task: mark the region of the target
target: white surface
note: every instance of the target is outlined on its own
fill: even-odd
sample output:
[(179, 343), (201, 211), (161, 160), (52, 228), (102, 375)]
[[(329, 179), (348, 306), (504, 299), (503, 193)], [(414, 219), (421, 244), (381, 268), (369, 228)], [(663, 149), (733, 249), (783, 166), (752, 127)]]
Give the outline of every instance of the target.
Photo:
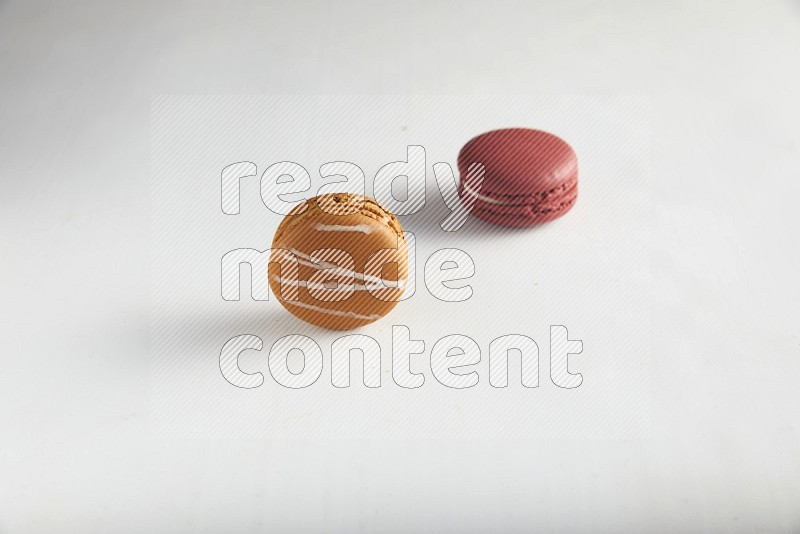
[[(797, 216), (800, 76), (794, 57), (800, 46), (800, 8), (795, 2), (708, 3), (703, 7), (656, 7), (634, 2), (609, 5), (555, 2), (532, 7), (526, 3), (457, 3), (336, 6), (310, 3), (275, 8), (262, 3), (108, 5), (0, 3), (0, 155), (4, 350), (0, 378), (0, 532), (91, 531), (362, 531), (457, 530), (636, 531), (797, 531), (800, 527), (800, 439), (796, 403), (800, 357)], [(183, 440), (153, 434), (149, 329), (150, 103), (152, 94), (313, 93), (531, 93), (549, 94), (643, 94), (651, 97), (652, 251), (651, 261), (650, 434), (645, 438), (463, 439), (459, 438)]]
[[(153, 176), (151, 249), (153, 413), (157, 434), (171, 437), (346, 438), (524, 438), (563, 437), (626, 438), (647, 436), (649, 420), (650, 306), (649, 293), (650, 201), (648, 101), (643, 97), (463, 96), (327, 96), (319, 97), (156, 97), (153, 106)], [(266, 285), (266, 262), (242, 269), (238, 302), (221, 298), (220, 258), (236, 248), (267, 249), (283, 216), (268, 209), (261, 198), (260, 177), (274, 161), (298, 161), (311, 175), (309, 197), (324, 183), (318, 170), (327, 160), (356, 162), (366, 175), (366, 193), (372, 197), (379, 168), (406, 156), (407, 144), (424, 147), (428, 189), (420, 212), (400, 217), (404, 230), (413, 233), (415, 285), (387, 318), (352, 332), (325, 331), (294, 319), (276, 300), (252, 301), (249, 277)], [(455, 168), (458, 150), (474, 135), (501, 125), (530, 124), (566, 137), (580, 156), (582, 178), (581, 199), (567, 218), (531, 230), (508, 230), (473, 218), (451, 233), (439, 227), (448, 212), (430, 167), (443, 160)], [(295, 334), (307, 335), (323, 349), (325, 372), (304, 391), (285, 390), (275, 381), (268, 364), (270, 349), (279, 338)], [(351, 366), (352, 389), (341, 392), (331, 385), (330, 347), (335, 340), (349, 334), (369, 335), (382, 346), (382, 390), (374, 391), (362, 386), (360, 355)], [(480, 349), (480, 363), (468, 370), (478, 373), (479, 383), (467, 392), (446, 388), (433, 375), (428, 360), (435, 342), (453, 334), (469, 336)], [(526, 335), (539, 345), (539, 388), (521, 387), (519, 355), (510, 357), (508, 390), (490, 386), (489, 344), (508, 334)], [(472, 295), (462, 302), (446, 302), (433, 295), (434, 275), (425, 275), (435, 251), (457, 249), (474, 265), (474, 275), (455, 286), (470, 284)], [(248, 373), (262, 372), (266, 382), (256, 390), (240, 390), (221, 378), (220, 351), (228, 340), (242, 334), (260, 336), (264, 349), (240, 355), (239, 366)], [(550, 325), (565, 325), (572, 339), (582, 340), (585, 351), (570, 357), (570, 371), (581, 373), (586, 383), (569, 392), (550, 378)], [(247, 158), (258, 165), (254, 176), (240, 179), (240, 213), (228, 216), (220, 210), (220, 174), (224, 167)], [(392, 325), (408, 327), (412, 339), (424, 342), (425, 354), (411, 356), (410, 365), (392, 341)], [(393, 364), (424, 375), (424, 382), (414, 392), (398, 387)], [(426, 183), (423, 173), (411, 172), (411, 180)], [(336, 190), (359, 188), (356, 183), (336, 186)], [(222, 277), (236, 278), (237, 268)]]

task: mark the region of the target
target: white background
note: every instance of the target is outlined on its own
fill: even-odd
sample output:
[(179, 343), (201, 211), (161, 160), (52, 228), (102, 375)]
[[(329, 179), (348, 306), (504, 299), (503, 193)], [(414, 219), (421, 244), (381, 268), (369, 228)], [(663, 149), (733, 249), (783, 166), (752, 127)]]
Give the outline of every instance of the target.
[[(172, 437), (311, 437), (322, 440), (345, 438), (440, 438), (645, 437), (649, 429), (650, 253), (651, 184), (648, 161), (649, 128), (647, 99), (641, 97), (509, 96), (326, 96), (318, 97), (155, 97), (153, 105), (153, 174), (151, 251), (153, 414), (157, 434)], [(381, 166), (405, 158), (409, 143), (426, 148), (427, 190), (424, 207), (417, 213), (400, 217), (404, 230), (414, 234), (415, 286), (387, 318), (351, 333), (372, 336), (382, 347), (381, 391), (365, 388), (359, 355), (351, 364), (351, 390), (341, 392), (331, 385), (330, 346), (346, 333), (317, 328), (295, 319), (275, 300), (255, 302), (250, 298), (250, 280), (266, 282), (266, 265), (241, 268), (240, 301), (221, 298), (221, 258), (232, 249), (268, 249), (282, 216), (266, 208), (259, 190), (260, 175), (275, 161), (298, 161), (312, 176), (309, 197), (323, 184), (318, 169), (327, 161), (356, 161), (366, 176), (366, 183), (335, 186), (372, 195), (374, 178)], [(453, 233), (439, 227), (448, 212), (431, 168), (436, 162), (447, 162), (457, 174), (457, 151), (473, 135), (498, 126), (529, 124), (565, 136), (580, 155), (580, 201), (567, 217), (535, 229), (506, 229), (473, 218)], [(270, 348), (281, 336), (307, 335), (325, 350), (324, 374), (305, 391), (284, 390), (267, 370)], [(479, 383), (468, 391), (449, 389), (434, 379), (428, 357), (438, 339), (455, 334), (469, 336), (481, 349), (480, 363), (466, 371), (478, 372)], [(519, 354), (510, 358), (508, 390), (498, 390), (489, 384), (489, 343), (510, 333), (534, 338), (540, 349), (539, 389), (525, 389), (520, 383)], [(472, 295), (464, 302), (444, 302), (430, 293), (425, 264), (438, 249), (461, 249), (474, 265), (475, 275), (454, 285), (470, 284)], [(587, 382), (572, 392), (559, 387), (550, 378), (550, 325), (562, 325), (585, 344), (585, 352), (571, 357), (570, 371), (583, 374)], [(248, 373), (261, 372), (268, 380), (257, 390), (239, 390), (221, 377), (220, 351), (228, 339), (244, 334), (260, 336), (265, 349), (242, 354), (238, 365)], [(394, 382), (392, 363), (410, 368), (392, 342), (392, 325), (407, 326), (413, 339), (424, 341), (425, 354), (412, 356), (410, 370), (428, 376), (418, 390), (406, 391)], [(220, 210), (221, 168), (246, 158), (257, 164), (256, 176), (240, 179), (240, 213), (228, 216)], [(303, 368), (303, 356), (294, 351), (288, 361), (295, 372)], [(412, 171), (413, 180), (426, 180)]]
[[(461, 3), (328, 4), (206, 3), (136, 4), (0, 3), (0, 179), (2, 183), (2, 363), (0, 387), (0, 532), (91, 531), (404, 531), (415, 530), (676, 531), (797, 531), (800, 527), (800, 434), (796, 404), (800, 357), (797, 210), (800, 139), (800, 75), (795, 63), (800, 44), (800, 6), (795, 2), (724, 2), (670, 7), (637, 2)], [(642, 94), (650, 97), (651, 237), (650, 432), (628, 438), (511, 436), (475, 439), (461, 436), (318, 439), (286, 436), (260, 439), (170, 438), (154, 431), (151, 401), (150, 306), (150, 106), (152, 94), (215, 94), (363, 93), (368, 94)]]

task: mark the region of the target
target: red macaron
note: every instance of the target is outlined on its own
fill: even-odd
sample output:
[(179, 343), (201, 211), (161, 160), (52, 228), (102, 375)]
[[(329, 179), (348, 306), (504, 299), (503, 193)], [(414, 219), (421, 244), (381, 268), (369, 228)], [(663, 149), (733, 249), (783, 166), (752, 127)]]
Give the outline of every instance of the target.
[[(468, 142), (459, 153), (458, 164), (460, 174), (459, 193), (463, 201), (468, 205), (472, 214), (484, 220), (501, 225), (520, 227), (536, 225), (559, 217), (571, 209), (576, 202), (578, 191), (578, 164), (575, 152), (564, 140), (550, 133), (538, 130), (519, 128), (495, 130), (479, 135)], [(483, 164), (485, 171), (482, 186), (469, 173), (475, 163)]]

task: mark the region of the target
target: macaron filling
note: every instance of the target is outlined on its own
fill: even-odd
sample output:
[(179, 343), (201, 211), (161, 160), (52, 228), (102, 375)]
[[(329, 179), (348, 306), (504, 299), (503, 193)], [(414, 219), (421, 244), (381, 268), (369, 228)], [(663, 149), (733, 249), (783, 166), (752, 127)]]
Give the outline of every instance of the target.
[(477, 216), (502, 224), (514, 226), (526, 226), (530, 224), (544, 222), (554, 219), (570, 210), (577, 200), (577, 179), (547, 191), (536, 194), (496, 195), (504, 200), (489, 196), (492, 192), (482, 195), (469, 188), (466, 184), (462, 184), (462, 194), (467, 195), (475, 199), (471, 210)]

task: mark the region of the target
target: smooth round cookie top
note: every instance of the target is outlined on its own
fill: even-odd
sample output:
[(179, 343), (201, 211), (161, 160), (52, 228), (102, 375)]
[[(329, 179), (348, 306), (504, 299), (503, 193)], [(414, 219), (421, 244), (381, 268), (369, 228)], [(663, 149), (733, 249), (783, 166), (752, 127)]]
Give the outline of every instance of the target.
[(578, 167), (577, 158), (572, 148), (562, 139), (550, 133), (539, 130), (520, 128), (494, 130), (480, 135), (468, 142), (459, 153), (458, 163), (461, 176), (466, 176), (470, 165), (474, 163), (482, 163), (486, 169), (481, 195), (505, 201), (537, 195), (561, 187), (566, 183), (577, 182)]
[(279, 225), (273, 240), (268, 277), (274, 294), (287, 310), (304, 321), (330, 329), (351, 329), (368, 324), (383, 317), (397, 304), (403, 293), (408, 276), (408, 250), (402, 228), (396, 217), (371, 198), (350, 193), (334, 193), (312, 198), (294, 208)]

